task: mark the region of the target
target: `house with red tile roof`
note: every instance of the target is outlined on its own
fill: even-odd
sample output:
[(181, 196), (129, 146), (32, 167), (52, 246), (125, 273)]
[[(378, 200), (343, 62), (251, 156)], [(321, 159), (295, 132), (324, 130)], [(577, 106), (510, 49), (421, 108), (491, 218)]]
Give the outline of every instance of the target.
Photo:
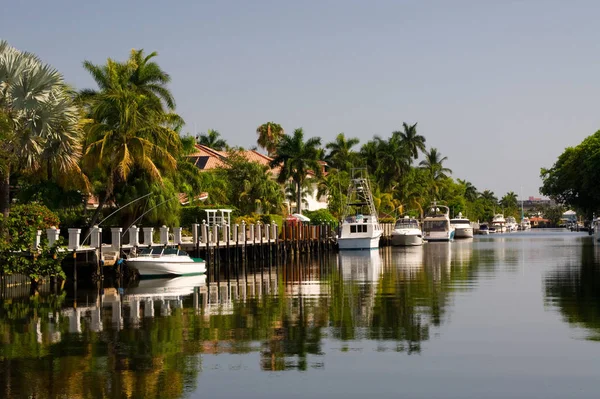
[[(194, 165), (202, 171), (209, 171), (218, 168), (226, 167), (227, 163), (227, 159), (230, 153), (225, 151), (218, 151), (204, 145), (196, 144), (196, 152), (188, 156)], [(265, 166), (269, 167), (272, 158), (255, 150), (241, 150), (237, 152), (249, 161), (258, 163)], [(306, 200), (309, 206), (305, 209), (312, 210), (323, 209), (327, 207), (327, 200), (323, 198), (319, 200), (316, 195), (316, 187), (311, 194), (307, 195)], [(270, 169), (274, 177), (278, 176), (281, 170), (280, 166)], [(325, 170), (326, 163), (321, 161), (324, 174)], [(295, 203), (289, 204), (290, 212)]]

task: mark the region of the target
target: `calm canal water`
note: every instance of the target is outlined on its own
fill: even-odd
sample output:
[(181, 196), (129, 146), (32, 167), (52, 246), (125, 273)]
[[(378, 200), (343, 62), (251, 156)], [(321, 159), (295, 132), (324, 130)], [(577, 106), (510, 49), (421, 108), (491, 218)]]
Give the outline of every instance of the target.
[(382, 397), (439, 398), (597, 398), (600, 359), (600, 250), (586, 234), (555, 230), (495, 235), (450, 243), (430, 243), (418, 248), (385, 248), (378, 251), (344, 253), (321, 259), (300, 258), (281, 268), (248, 270), (226, 280), (207, 283), (204, 277), (185, 277), (169, 280), (149, 280), (124, 289), (103, 287), (24, 298), (2, 299), (0, 309), (0, 397), (7, 398), (183, 398), (285, 398), (308, 397), (349, 398)]

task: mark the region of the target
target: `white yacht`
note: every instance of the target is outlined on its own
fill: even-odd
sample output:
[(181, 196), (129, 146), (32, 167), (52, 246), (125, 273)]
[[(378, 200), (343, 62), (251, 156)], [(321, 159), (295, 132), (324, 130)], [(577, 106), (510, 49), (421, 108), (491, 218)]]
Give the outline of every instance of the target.
[(423, 235), (417, 219), (406, 216), (405, 217), (397, 220), (395, 224), (394, 229), (391, 233), (391, 242), (393, 246), (418, 246), (423, 244)]
[(518, 226), (519, 226), (514, 217), (510, 216), (506, 218), (506, 231), (509, 232), (513, 232), (518, 230)]
[(531, 225), (528, 217), (523, 217), (519, 225), (519, 229), (523, 231), (531, 229)]
[(506, 232), (506, 221), (503, 214), (495, 214), (493, 218), (491, 225), (495, 230), (496, 233), (502, 233)]
[(449, 209), (447, 206), (437, 205), (434, 201), (434, 203), (423, 223), (423, 235), (425, 240), (430, 241), (450, 241), (454, 239), (455, 233), (455, 228), (451, 225), (449, 215)]
[(346, 208), (337, 241), (340, 250), (355, 249), (369, 249), (378, 248), (382, 230), (379, 224), (368, 180), (366, 168), (352, 170), (352, 180), (348, 191)]
[(140, 277), (152, 277), (172, 275), (187, 275), (202, 274), (206, 272), (206, 265), (205, 261), (199, 258), (191, 258), (186, 252), (174, 247), (162, 247), (156, 247), (146, 248), (136, 255), (131, 254), (126, 260), (128, 266), (138, 271)]
[(455, 238), (473, 238), (474, 232), (473, 228), (468, 218), (463, 217), (462, 213), (459, 212), (458, 217), (450, 220), (451, 225), (455, 228)]

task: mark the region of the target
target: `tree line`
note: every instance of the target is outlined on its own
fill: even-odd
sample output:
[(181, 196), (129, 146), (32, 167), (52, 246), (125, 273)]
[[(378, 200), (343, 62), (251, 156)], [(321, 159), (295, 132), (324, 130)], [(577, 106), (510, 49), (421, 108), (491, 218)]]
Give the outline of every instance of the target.
[[(96, 87), (77, 90), (69, 86), (58, 71), (32, 54), (17, 50), (3, 40), (0, 44), (0, 209), (6, 221), (13, 204), (38, 202), (58, 212), (63, 224), (90, 226), (102, 220), (106, 208), (120, 207), (148, 194), (144, 199), (134, 202), (119, 213), (119, 224), (126, 225), (145, 215), (142, 221), (151, 224), (177, 225), (181, 193), (192, 202), (202, 191), (209, 194), (206, 204), (234, 206), (241, 215), (253, 213), (284, 214), (291, 210), (285, 203), (296, 203), (296, 211), (301, 211), (309, 194), (328, 199), (328, 209), (337, 218), (341, 217), (352, 167), (366, 167), (371, 177), (376, 207), (383, 217), (393, 218), (406, 213), (421, 215), (432, 200), (445, 201), (455, 213), (461, 212), (472, 219), (487, 220), (502, 208), (507, 213), (519, 214), (516, 194), (510, 192), (500, 200), (490, 191), (479, 192), (470, 182), (451, 178), (452, 171), (444, 164), (448, 161), (437, 148), (426, 148), (426, 138), (417, 132), (417, 124), (405, 124), (386, 138), (376, 136), (358, 148), (359, 140), (339, 133), (333, 141), (324, 144), (319, 137), (307, 138), (300, 127), (289, 134), (276, 122), (267, 122), (256, 128), (257, 143), (273, 159), (267, 167), (248, 161), (239, 147), (229, 146), (216, 129), (196, 136), (183, 134), (184, 121), (176, 112), (176, 102), (169, 88), (171, 77), (156, 61), (157, 54), (133, 49), (125, 61), (109, 58), (103, 65), (83, 61), (83, 68), (92, 76)], [(189, 155), (197, 151), (195, 143), (230, 152), (222, 167), (204, 173), (191, 163)], [(90, 212), (85, 209), (89, 197), (97, 198), (98, 207)], [(276, 177), (272, 172), (273, 168), (280, 170)]]

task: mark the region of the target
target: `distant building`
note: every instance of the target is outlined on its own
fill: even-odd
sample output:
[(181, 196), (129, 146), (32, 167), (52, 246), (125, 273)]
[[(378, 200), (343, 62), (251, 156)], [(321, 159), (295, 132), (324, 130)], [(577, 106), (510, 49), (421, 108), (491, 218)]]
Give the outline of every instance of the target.
[(534, 210), (539, 207), (544, 206), (555, 206), (556, 204), (553, 200), (549, 199), (544, 199), (539, 197), (529, 196), (528, 199), (523, 201), (523, 207), (524, 211), (528, 212)]

